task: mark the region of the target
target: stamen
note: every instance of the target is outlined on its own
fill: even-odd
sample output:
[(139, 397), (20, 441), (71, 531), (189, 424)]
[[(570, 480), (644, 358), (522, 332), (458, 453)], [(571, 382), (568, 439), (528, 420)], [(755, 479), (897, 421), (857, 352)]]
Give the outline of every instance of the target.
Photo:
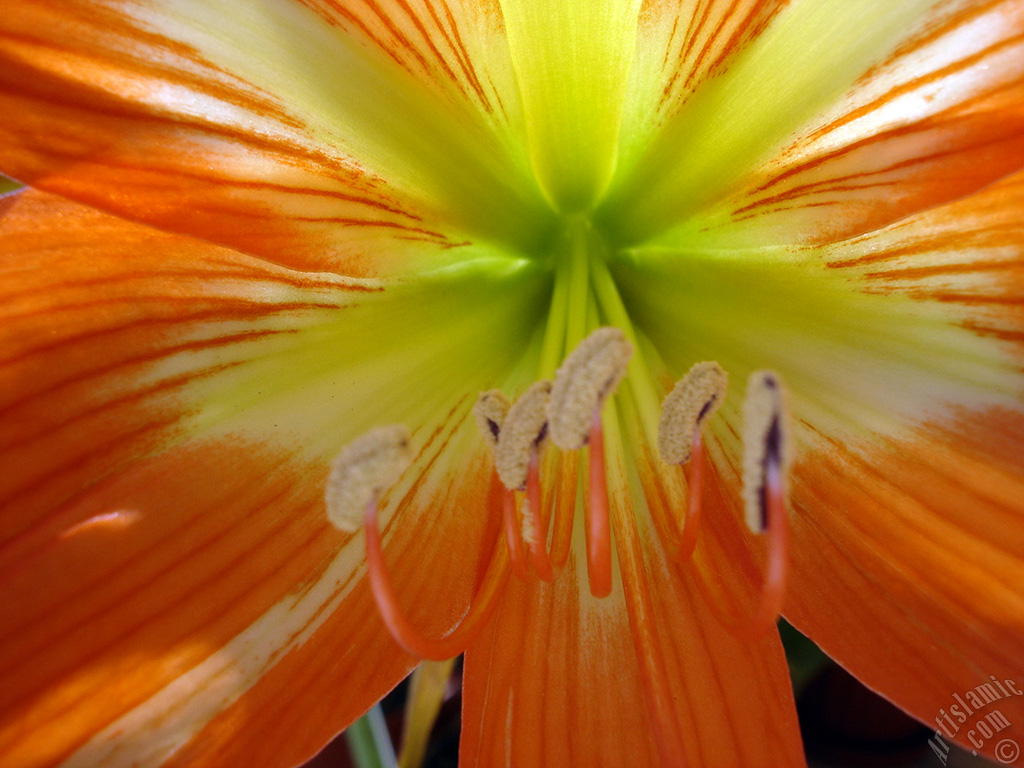
[(587, 507), (587, 550), (589, 587), (593, 596), (600, 598), (607, 597), (612, 588), (610, 528), (604, 450), (603, 431), (600, 414), (600, 403), (593, 412), (589, 438), (589, 503)]
[(367, 505), (395, 483), (412, 461), (409, 431), (402, 425), (375, 427), (349, 443), (334, 460), (325, 490), (325, 499), (328, 518), (334, 526), (351, 534), (358, 529), (361, 514)]
[(554, 576), (547, 548), (548, 521), (541, 503), (541, 489), (539, 471), (539, 459), (535, 452), (529, 464), (526, 485), (526, 493), (523, 510), (524, 528), (528, 528), (528, 534), (524, 536), (529, 544), (533, 563), (538, 576), (542, 581), (551, 582)]
[(706, 459), (701, 430), (698, 428), (694, 430), (689, 452), (690, 456), (687, 489), (687, 508), (679, 543), (674, 555), (679, 561), (685, 561), (691, 556), (696, 546), (699, 534), (702, 509), (703, 482)]
[(779, 462), (770, 460), (765, 473), (765, 490), (768, 543), (768, 559), (765, 569), (765, 576), (758, 605), (751, 620), (736, 633), (741, 639), (754, 640), (776, 625), (785, 597), (789, 566), (790, 524), (786, 508), (785, 482)]
[(632, 347), (621, 330), (613, 327), (604, 327), (593, 332), (577, 346), (557, 371), (548, 406), (549, 423), (553, 442), (564, 450), (577, 450), (583, 447), (589, 435), (592, 413), (614, 389), (624, 375), (633, 352)]
[[(482, 392), (474, 406), (473, 412), (482, 435), (493, 451), (496, 451), (501, 430), (511, 406), (509, 398), (501, 391), (496, 389)], [(521, 532), (518, 522), (513, 492), (496, 480), (501, 487), (504, 529), (513, 570), (518, 578), (525, 580), (530, 577), (525, 557)]]
[(513, 570), (517, 577), (526, 581), (529, 577), (523, 545), (523, 540), (517, 518), (515, 499), (513, 492), (502, 486), (500, 491), (502, 495), (503, 505), (503, 519), (505, 534)]
[(528, 468), (533, 457), (537, 454), (547, 434), (548, 419), (547, 409), (552, 387), (550, 381), (539, 381), (533, 385), (511, 406), (500, 429), (495, 455), (495, 462), (499, 476), (506, 487), (511, 490), (522, 490), (526, 487)]
[(690, 460), (690, 448), (695, 434), (721, 404), (725, 397), (729, 377), (717, 362), (709, 361), (694, 364), (685, 376), (679, 380), (671, 392), (664, 400), (659, 424), (658, 441), (659, 451), (663, 460), (670, 464), (683, 464)]
[(371, 588), (382, 619), (395, 640), (409, 653), (420, 658), (438, 661), (458, 656), (481, 634), (498, 603), (498, 599), (509, 573), (508, 546), (502, 537), (498, 537), (496, 548), (480, 586), (463, 621), (442, 639), (426, 638), (412, 625), (399, 606), (384, 560), (376, 517), (376, 500), (371, 500), (366, 506), (365, 527), (368, 568)]
[(773, 463), (778, 466), (782, 480), (785, 497), (789, 466), (789, 430), (787, 420), (786, 396), (779, 377), (771, 371), (755, 371), (749, 378), (744, 410), (743, 444), (744, 448), (743, 479), (743, 493), (746, 523), (752, 532), (763, 533), (768, 525), (768, 516), (766, 488), (766, 475), (769, 465)]
[(727, 374), (717, 362), (709, 361), (695, 364), (676, 385), (664, 401), (659, 426), (658, 446), (663, 461), (672, 464), (690, 463), (687, 486), (687, 508), (680, 537), (673, 556), (680, 560), (686, 560), (691, 556), (698, 538), (701, 515), (705, 453), (702, 436), (703, 423), (714, 413), (724, 400), (728, 382)]
[(500, 537), (478, 590), (463, 621), (442, 639), (428, 639), (413, 627), (398, 605), (384, 559), (377, 519), (377, 501), (379, 496), (398, 479), (411, 462), (410, 437), (404, 425), (393, 425), (373, 429), (349, 443), (334, 461), (325, 494), (328, 516), (332, 523), (343, 530), (353, 531), (358, 525), (353, 525), (352, 505), (363, 504), (367, 562), (370, 586), (382, 620), (396, 640), (406, 651), (423, 659), (444, 660), (461, 654), (482, 631), (497, 605), (499, 594), (510, 572), (507, 543)]
[(481, 393), (473, 409), (480, 431), (492, 449), (496, 449), (501, 429), (511, 406), (511, 400), (500, 390), (495, 389)]
[(611, 593), (611, 547), (603, 437), (600, 413), (604, 400), (615, 388), (626, 372), (633, 349), (620, 328), (606, 327), (594, 331), (577, 346), (557, 371), (548, 406), (549, 425), (553, 442), (564, 450), (579, 450), (590, 441), (588, 503), (586, 511), (586, 526), (588, 577), (591, 593), (597, 597), (604, 597)]
[(781, 610), (785, 594), (789, 563), (790, 524), (787, 512), (787, 480), (789, 465), (788, 429), (785, 391), (778, 376), (771, 371), (758, 371), (751, 375), (744, 407), (744, 495), (747, 523), (755, 533), (767, 533), (768, 541), (765, 575), (757, 607), (751, 619), (732, 632), (740, 638), (751, 640), (762, 635), (775, 625)]

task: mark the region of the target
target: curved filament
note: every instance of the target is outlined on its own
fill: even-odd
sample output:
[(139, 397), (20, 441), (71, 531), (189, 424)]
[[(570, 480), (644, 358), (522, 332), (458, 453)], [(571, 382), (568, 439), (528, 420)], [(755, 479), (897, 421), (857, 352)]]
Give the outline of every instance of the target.
[(700, 430), (696, 428), (692, 438), (688, 477), (687, 498), (687, 507), (683, 527), (680, 533), (678, 546), (675, 552), (676, 559), (682, 562), (690, 558), (695, 548), (699, 534), (700, 529), (705, 462), (705, 451)]
[(530, 576), (524, 548), (513, 492), (502, 487), (503, 515), (504, 528), (507, 546), (510, 556), (513, 571), (520, 580), (527, 580)]
[(438, 639), (427, 638), (412, 625), (398, 604), (383, 555), (375, 501), (367, 505), (365, 517), (365, 533), (369, 579), (374, 598), (383, 621), (395, 640), (409, 653), (420, 658), (438, 661), (455, 657), (464, 651), (482, 632), (494, 610), (510, 570), (507, 544), (501, 536), (479, 588), (463, 621), (446, 636)]
[(776, 463), (770, 462), (765, 473), (765, 497), (767, 525), (763, 534), (767, 537), (767, 562), (765, 566), (763, 580), (756, 605), (749, 617), (737, 621), (731, 620), (715, 607), (719, 601), (710, 594), (702, 579), (697, 579), (697, 584), (706, 603), (722, 626), (739, 640), (755, 641), (775, 626), (780, 614), (785, 595), (789, 569), (790, 523), (786, 508), (786, 498), (780, 469)]
[(765, 494), (767, 510), (768, 561), (766, 565), (764, 580), (758, 605), (750, 621), (741, 625), (735, 634), (742, 639), (755, 639), (774, 627), (779, 617), (785, 596), (789, 565), (790, 527), (782, 478), (779, 466), (771, 461), (766, 469), (765, 484)]

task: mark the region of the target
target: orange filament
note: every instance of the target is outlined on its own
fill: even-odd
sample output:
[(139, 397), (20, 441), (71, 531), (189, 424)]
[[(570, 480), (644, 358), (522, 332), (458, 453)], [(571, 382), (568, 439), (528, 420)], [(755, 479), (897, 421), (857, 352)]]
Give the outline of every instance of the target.
[(495, 550), (479, 588), (463, 621), (442, 639), (425, 638), (412, 624), (399, 606), (384, 559), (376, 516), (376, 501), (371, 501), (366, 507), (365, 530), (368, 570), (372, 592), (382, 619), (395, 640), (409, 653), (420, 658), (439, 661), (455, 657), (461, 653), (480, 635), (497, 605), (510, 570), (507, 544), (500, 535)]
[(526, 512), (530, 517), (534, 533), (533, 539), (530, 543), (531, 555), (535, 570), (540, 579), (547, 582), (553, 581), (554, 575), (547, 548), (548, 519), (541, 503), (541, 489), (539, 473), (539, 459), (535, 451), (529, 462), (527, 477), (525, 502), (528, 508)]
[(777, 462), (769, 461), (765, 470), (764, 495), (766, 510), (766, 526), (763, 533), (767, 538), (767, 561), (762, 584), (756, 606), (749, 618), (738, 621), (730, 620), (715, 608), (716, 599), (708, 592), (699, 578), (697, 583), (706, 602), (722, 626), (739, 640), (753, 641), (764, 635), (777, 624), (785, 596), (789, 565), (790, 528), (781, 469)]
[(738, 632), (733, 632), (741, 639), (754, 640), (776, 625), (785, 596), (789, 565), (790, 528), (781, 469), (776, 461), (769, 461), (765, 473), (765, 501), (767, 509), (768, 559), (759, 602), (751, 621), (740, 627)]
[(554, 529), (550, 555), (553, 566), (560, 569), (565, 565), (571, 550), (577, 487), (576, 483), (577, 477), (575, 472), (568, 472), (560, 474), (557, 495), (553, 492), (550, 497), (551, 504), (554, 510)]
[(587, 553), (589, 586), (592, 595), (599, 598), (608, 596), (612, 590), (611, 567), (611, 550), (607, 487), (605, 465), (603, 431), (600, 415), (600, 404), (595, 409), (588, 440), (589, 449), (589, 503), (587, 507)]
[(689, 465), (686, 514), (678, 545), (675, 552), (675, 557), (680, 561), (685, 561), (690, 558), (696, 545), (699, 533), (702, 507), (703, 484), (705, 464), (705, 451), (700, 428), (694, 430), (692, 439)]
[(529, 577), (529, 571), (525, 555), (520, 525), (518, 519), (513, 492), (502, 486), (503, 512), (503, 518), (506, 541), (511, 560), (512, 568), (518, 578), (526, 581)]

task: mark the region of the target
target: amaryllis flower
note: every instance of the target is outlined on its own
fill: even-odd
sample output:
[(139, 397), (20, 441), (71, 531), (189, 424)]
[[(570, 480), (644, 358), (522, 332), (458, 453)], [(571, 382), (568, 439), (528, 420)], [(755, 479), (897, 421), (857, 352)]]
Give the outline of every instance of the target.
[[(781, 601), (784, 616), (860, 679), (951, 740), (991, 754), (998, 746), (950, 713), (967, 691), (1024, 682), (1024, 1), (981, 0), (6, 0), (0, 13), (0, 171), (32, 187), (3, 200), (0, 222), (0, 765), (21, 766), (289, 766), (305, 759), (392, 688), (418, 662), (385, 629), (378, 606), (396, 610), (420, 637), (465, 644), (463, 766), (791, 766), (804, 762), (783, 653), (774, 629), (752, 637), (758, 606)], [(582, 339), (599, 327), (617, 328), (633, 356), (625, 376), (600, 407), (604, 443), (525, 455), (532, 505), (497, 481), (490, 441), (471, 415), (480, 392), (499, 389), (514, 399), (553, 374)], [(373, 573), (390, 577), (391, 595), (368, 585), (365, 531), (344, 532), (329, 521), (325, 496), (334, 460), (359, 436), (393, 424), (407, 431), (413, 462), (378, 498), (382, 544)], [(696, 362), (730, 377), (718, 412), (683, 407), (685, 440), (703, 435), (705, 471), (662, 460), (656, 443), (663, 398)], [(1024, 726), (1024, 695), (992, 701), (1019, 734)], [(773, 575), (786, 550), (765, 541), (789, 533), (788, 590)], [(602, 551), (600, 504), (605, 475), (611, 546)], [(749, 376), (769, 404), (743, 414)], [(522, 573), (508, 577), (509, 542), (531, 549), (513, 560)]]

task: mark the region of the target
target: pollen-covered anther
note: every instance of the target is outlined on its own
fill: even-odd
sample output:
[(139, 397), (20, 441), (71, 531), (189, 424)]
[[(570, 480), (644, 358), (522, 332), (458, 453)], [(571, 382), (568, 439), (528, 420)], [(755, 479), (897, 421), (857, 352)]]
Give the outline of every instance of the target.
[(511, 400), (500, 390), (494, 389), (481, 393), (473, 409), (474, 415), (481, 433), (493, 450), (497, 448), (499, 436), (503, 425), (511, 406)]
[[(743, 445), (744, 449), (743, 476), (743, 498), (747, 525), (754, 533), (764, 533), (768, 526), (769, 492), (781, 493), (783, 500), (788, 496), (787, 489), (791, 453), (789, 443), (790, 428), (788, 421), (787, 395), (779, 376), (771, 371), (756, 371), (749, 377), (744, 409)], [(777, 479), (778, 488), (769, 488), (769, 475)]]
[(678, 381), (663, 403), (659, 424), (658, 441), (659, 452), (664, 462), (671, 464), (684, 464), (690, 460), (691, 448), (695, 434), (723, 402), (728, 387), (728, 375), (717, 362), (708, 361), (694, 364), (686, 375)]
[(548, 414), (552, 441), (563, 450), (579, 450), (586, 444), (595, 411), (614, 389), (625, 374), (634, 349), (620, 329), (612, 327), (603, 327), (593, 332), (578, 345), (557, 371), (548, 406)]
[[(474, 407), (473, 412), (482, 436), (492, 450), (492, 454), (496, 454), (499, 438), (506, 418), (511, 407), (511, 400), (500, 390), (494, 389), (481, 393)], [(503, 496), (503, 524), (513, 570), (520, 579), (525, 580), (530, 578), (524, 550), (524, 541), (517, 513), (513, 491), (505, 486), (502, 490)]]
[(325, 499), (328, 519), (336, 527), (345, 532), (354, 532), (360, 527), (366, 507), (395, 483), (410, 464), (413, 458), (408, 430), (402, 425), (391, 425), (373, 428), (345, 446), (333, 462), (325, 491)]
[(500, 430), (495, 452), (495, 463), (499, 477), (504, 485), (511, 490), (523, 490), (526, 486), (530, 461), (535, 459), (548, 432), (547, 408), (552, 388), (551, 381), (539, 381), (531, 386), (509, 409)]

